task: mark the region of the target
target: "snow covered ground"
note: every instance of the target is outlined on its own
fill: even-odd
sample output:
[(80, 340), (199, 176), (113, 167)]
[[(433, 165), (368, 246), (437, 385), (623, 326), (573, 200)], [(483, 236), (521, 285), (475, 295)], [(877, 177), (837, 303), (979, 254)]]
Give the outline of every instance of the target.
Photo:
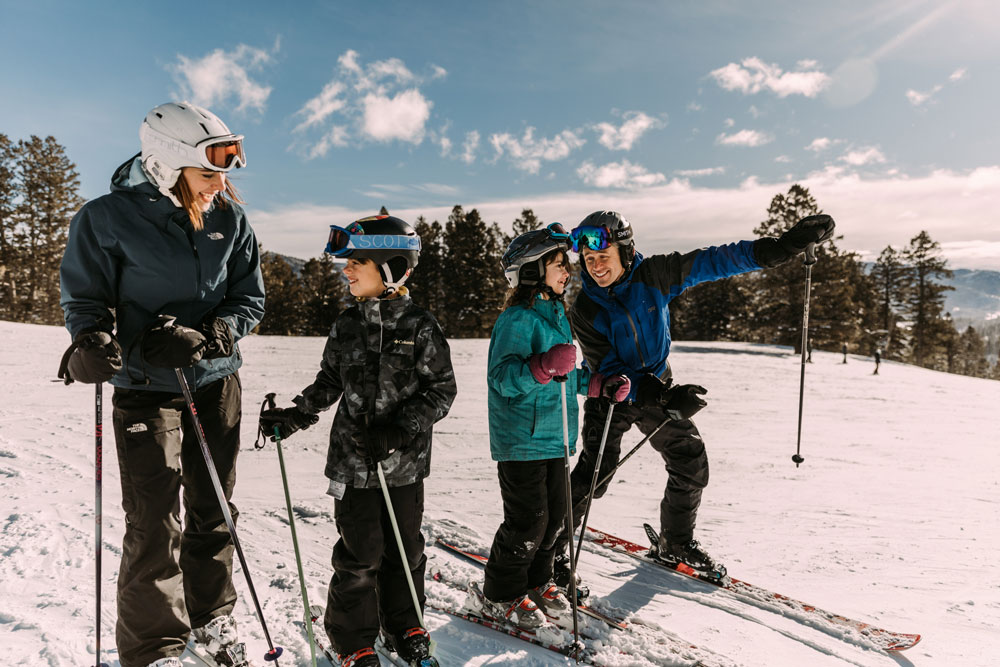
[[(891, 630), (923, 634), (923, 642), (906, 653), (891, 656), (809, 626), (792, 617), (741, 603), (626, 557), (593, 547), (584, 551), (580, 568), (597, 605), (622, 609), (743, 666), (992, 665), (1000, 631), (1000, 383), (885, 363), (876, 377), (870, 358), (815, 352), (807, 373), (802, 467), (794, 466), (799, 360), (787, 349), (750, 344), (678, 343), (670, 357), (677, 379), (709, 387), (709, 406), (696, 418), (710, 451), (713, 478), (704, 496), (697, 537), (739, 578)], [(94, 664), (94, 536), (93, 387), (53, 382), (61, 353), (70, 340), (64, 329), (0, 322), (0, 637), (4, 664), (58, 667)], [(273, 639), (287, 651), (280, 665), (309, 665), (297, 578), (275, 448), (253, 449), (257, 409), (265, 392), (275, 391), (282, 406), (313, 378), (323, 346), (322, 338), (252, 337), (243, 341), (245, 418), (235, 501), (241, 510), (239, 529)], [(432, 475), (427, 481), (426, 534), (488, 545), (501, 517), (500, 497), (489, 453), (484, 376), (487, 340), (454, 341), (452, 347), (460, 392), (451, 414), (437, 427)], [(319, 425), (288, 440), (284, 447), (311, 602), (323, 604), (331, 569), (328, 556), (337, 537), (322, 471), (331, 410)], [(595, 503), (590, 524), (639, 543), (644, 540), (641, 524), (655, 518), (665, 478), (661, 460), (647, 447), (626, 464), (605, 498)], [(431, 611), (426, 615), (445, 666), (570, 664), (556, 654)], [(102, 645), (105, 660), (116, 667), (114, 595), (123, 527), (118, 474), (110, 425), (110, 388), (106, 386)], [(607, 632), (608, 645), (632, 644), (651, 660), (629, 659), (610, 648), (603, 652), (612, 665), (689, 664), (681, 657), (668, 658), (654, 643)], [(259, 665), (266, 647), (241, 572), (236, 577), (240, 629)], [(433, 566), (477, 575), (474, 568), (428, 545)], [(442, 601), (451, 594), (441, 583), (428, 583), (429, 598)], [(635, 430), (626, 436), (625, 447), (640, 440)]]

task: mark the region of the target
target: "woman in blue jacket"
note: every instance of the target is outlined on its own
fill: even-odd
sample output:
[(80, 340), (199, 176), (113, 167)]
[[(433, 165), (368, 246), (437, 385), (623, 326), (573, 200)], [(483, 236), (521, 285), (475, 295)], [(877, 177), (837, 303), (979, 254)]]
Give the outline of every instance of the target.
[[(564, 593), (552, 583), (555, 540), (565, 525), (566, 505), (561, 385), (552, 378), (565, 375), (572, 392), (621, 400), (629, 391), (629, 379), (623, 375), (606, 376), (575, 369), (576, 350), (562, 299), (569, 276), (569, 236), (557, 222), (545, 229), (530, 231), (514, 239), (501, 260), (511, 290), (492, 332), (488, 358), (488, 397), (491, 455), (497, 462), (505, 518), (495, 536), (485, 574), (483, 614), (531, 631), (547, 623), (546, 616), (560, 621), (571, 610)], [(575, 398), (567, 401), (570, 448), (575, 447), (578, 409)]]
[[(225, 665), (245, 665), (231, 614), (237, 597), (232, 582), (233, 545), (174, 371), (183, 368), (227, 500), (234, 489), (241, 416), (240, 353), (235, 343), (261, 321), (265, 298), (257, 242), (227, 172), (245, 165), (241, 136), (233, 134), (213, 113), (187, 103), (168, 103), (149, 111), (140, 129), (142, 152), (122, 164), (112, 176), (111, 192), (87, 203), (72, 220), (61, 268), (61, 303), (73, 342), (64, 356), (59, 377), (86, 383), (110, 382), (115, 387), (113, 417), (126, 523), (118, 585), (117, 647), (122, 667), (176, 667), (191, 634)], [(186, 519), (181, 527), (179, 493), (183, 499)]]

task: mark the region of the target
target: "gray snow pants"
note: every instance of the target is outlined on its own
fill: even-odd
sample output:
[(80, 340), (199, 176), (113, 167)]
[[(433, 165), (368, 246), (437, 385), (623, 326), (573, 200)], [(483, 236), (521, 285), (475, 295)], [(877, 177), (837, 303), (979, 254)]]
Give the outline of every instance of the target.
[[(143, 667), (161, 658), (180, 655), (185, 649), (191, 628), (201, 627), (217, 616), (230, 614), (237, 597), (232, 581), (233, 544), (182, 394), (115, 388), (113, 417), (126, 523), (117, 593), (118, 617), (116, 637), (121, 667)], [(234, 485), (241, 413), (241, 386), (236, 372), (194, 392), (194, 402), (227, 500), (231, 498)], [(185, 512), (183, 530), (180, 518), (181, 498)], [(232, 503), (228, 505), (234, 518), (239, 514)]]

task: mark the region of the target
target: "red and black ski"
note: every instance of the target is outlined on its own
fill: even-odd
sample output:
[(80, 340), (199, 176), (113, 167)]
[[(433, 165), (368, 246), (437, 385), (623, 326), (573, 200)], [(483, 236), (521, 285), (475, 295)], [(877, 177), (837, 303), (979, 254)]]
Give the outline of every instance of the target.
[[(663, 568), (680, 575), (695, 579), (730, 592), (737, 598), (752, 605), (773, 611), (777, 609), (789, 609), (800, 614), (800, 620), (815, 627), (829, 627), (854, 631), (877, 648), (890, 652), (902, 651), (913, 647), (921, 640), (921, 635), (892, 632), (864, 622), (826, 611), (815, 606), (728, 576), (720, 580), (700, 573), (682, 563), (672, 566), (651, 556), (651, 547), (639, 545), (588, 526), (587, 539), (591, 542), (609, 549), (627, 554), (640, 560)], [(657, 532), (647, 524), (643, 525), (654, 546)]]

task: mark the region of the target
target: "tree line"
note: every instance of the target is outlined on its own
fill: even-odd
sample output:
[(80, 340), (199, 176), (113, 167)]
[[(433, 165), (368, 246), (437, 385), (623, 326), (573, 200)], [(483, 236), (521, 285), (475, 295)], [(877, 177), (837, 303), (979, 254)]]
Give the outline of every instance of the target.
[[(879, 349), (883, 357), (949, 372), (1000, 379), (1000, 362), (990, 365), (986, 354), (995, 352), (1000, 325), (987, 326), (988, 338), (971, 326), (960, 332), (944, 308), (944, 293), (951, 288), (939, 282), (952, 275), (938, 245), (926, 232), (920, 232), (903, 247), (886, 246), (869, 270), (856, 253), (839, 249), (840, 236), (818, 247), (810, 305), (810, 340), (813, 348), (870, 355)], [(59, 302), (59, 267), (72, 217), (82, 204), (76, 167), (53, 137), (13, 141), (0, 133), (0, 319), (61, 326), (63, 317)], [(545, 224), (529, 207), (523, 210), (506, 233), (497, 222), (486, 222), (477, 210), (454, 206), (444, 223), (421, 216), (413, 222), (422, 243), (419, 265), (407, 284), (414, 302), (434, 313), (450, 338), (488, 337), (503, 304), (507, 286), (500, 267), (500, 258), (512, 237)], [(805, 274), (801, 262), (792, 261), (778, 267), (690, 288), (671, 304), (671, 334), (675, 340), (746, 341), (800, 347)], [(267, 295), (267, 312), (256, 333), (282, 335), (327, 335), (335, 318), (351, 299), (337, 264), (326, 254), (303, 262), (262, 250), (262, 269)], [(756, 236), (776, 236), (804, 217), (822, 212), (807, 188), (794, 184), (787, 193), (775, 195), (765, 217), (753, 231)], [(567, 304), (581, 285), (577, 265), (568, 287)]]

